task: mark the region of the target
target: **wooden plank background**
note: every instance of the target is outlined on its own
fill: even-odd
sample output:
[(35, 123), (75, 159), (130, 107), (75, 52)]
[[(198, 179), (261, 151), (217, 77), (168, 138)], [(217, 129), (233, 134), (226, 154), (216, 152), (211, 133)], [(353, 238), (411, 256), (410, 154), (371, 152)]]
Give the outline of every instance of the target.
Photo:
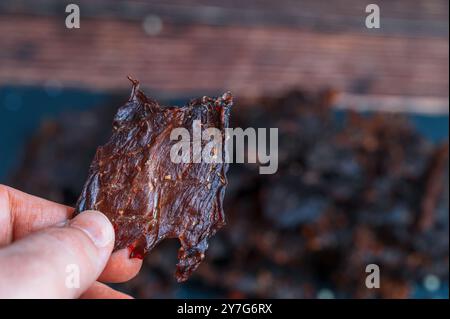
[[(390, 0), (376, 1), (381, 9), (381, 29), (366, 29), (364, 25), (366, 2), (357, 0), (316, 1), (311, 0), (247, 1), (192, 0), (150, 1), (78, 1), (81, 11), (81, 29), (67, 30), (64, 25), (65, 6), (69, 1), (45, 0), (19, 0), (0, 2), (0, 85), (15, 84), (84, 87), (99, 90), (120, 90), (130, 88), (125, 76), (131, 74), (142, 82), (143, 86), (159, 93), (184, 95), (199, 92), (213, 93), (228, 89), (239, 95), (253, 96), (263, 94), (274, 94), (296, 87), (311, 89), (333, 88), (354, 100), (354, 96), (388, 96), (390, 103), (397, 101), (393, 108), (411, 108), (444, 112), (448, 111), (449, 77), (448, 1)], [(418, 101), (425, 101), (422, 108), (416, 105)]]

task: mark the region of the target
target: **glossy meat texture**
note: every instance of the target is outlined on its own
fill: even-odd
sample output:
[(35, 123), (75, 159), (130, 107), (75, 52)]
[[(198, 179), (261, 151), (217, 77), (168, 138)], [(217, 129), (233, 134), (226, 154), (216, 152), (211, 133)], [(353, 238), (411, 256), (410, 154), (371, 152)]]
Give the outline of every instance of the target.
[[(146, 97), (139, 89), (139, 82), (130, 78), (133, 84), (132, 94), (128, 102), (119, 109), (114, 119), (112, 136), (106, 144), (98, 148), (94, 159), (91, 164), (88, 177), (76, 206), (76, 213), (91, 209), (103, 212), (113, 223), (116, 233), (115, 250), (129, 247), (131, 257), (141, 258), (164, 238), (178, 238), (181, 245), (178, 254), (176, 277), (179, 282), (185, 281), (204, 258), (209, 238), (226, 223), (223, 208), (223, 198), (227, 182), (226, 173), (228, 166), (225, 162), (225, 129), (228, 125), (232, 99), (231, 93), (227, 93), (215, 99), (205, 97), (194, 100), (184, 107), (162, 107), (155, 101)], [(210, 127), (220, 129), (222, 141), (221, 163), (175, 163), (171, 162), (170, 153), (171, 147), (179, 141), (170, 139), (172, 129), (180, 127), (186, 128), (193, 137), (193, 120), (201, 120), (203, 130)], [(205, 145), (208, 141), (202, 141), (201, 146)], [(192, 151), (192, 137), (190, 143)]]

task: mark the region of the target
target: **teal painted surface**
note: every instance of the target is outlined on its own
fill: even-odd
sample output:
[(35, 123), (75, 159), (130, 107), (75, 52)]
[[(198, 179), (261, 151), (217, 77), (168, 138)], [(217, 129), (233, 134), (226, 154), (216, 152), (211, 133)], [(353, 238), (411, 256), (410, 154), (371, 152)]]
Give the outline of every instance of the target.
[(18, 161), (21, 157), (25, 145), (28, 140), (37, 129), (42, 120), (55, 117), (62, 112), (69, 110), (82, 110), (99, 105), (107, 99), (109, 95), (107, 94), (76, 89), (42, 88), (28, 87), (0, 87), (0, 182), (4, 182), (10, 172), (14, 170)]

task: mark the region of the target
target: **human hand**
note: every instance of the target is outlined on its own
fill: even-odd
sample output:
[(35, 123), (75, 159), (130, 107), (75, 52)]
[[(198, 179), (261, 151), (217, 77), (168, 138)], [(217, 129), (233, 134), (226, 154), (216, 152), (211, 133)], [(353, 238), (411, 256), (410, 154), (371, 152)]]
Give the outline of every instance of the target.
[[(117, 283), (127, 281), (136, 275), (143, 262), (138, 259), (130, 259), (126, 248), (111, 254), (114, 243), (114, 231), (110, 222), (103, 214), (93, 211), (85, 211), (71, 220), (74, 209), (33, 196), (0, 184), (0, 298), (130, 298), (130, 297), (109, 287), (101, 282)], [(66, 283), (68, 275), (67, 270), (68, 265), (75, 265), (79, 271), (79, 287), (72, 287)]]

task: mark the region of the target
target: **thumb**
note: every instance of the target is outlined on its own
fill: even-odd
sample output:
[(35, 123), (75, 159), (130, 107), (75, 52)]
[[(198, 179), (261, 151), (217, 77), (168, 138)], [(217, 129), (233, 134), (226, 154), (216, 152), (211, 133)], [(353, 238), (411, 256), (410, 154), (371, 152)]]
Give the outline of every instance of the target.
[(77, 216), (62, 227), (51, 227), (28, 236), (0, 250), (0, 298), (77, 298), (94, 283), (101, 273), (107, 262), (112, 251), (114, 242), (114, 230), (106, 216), (99, 212), (93, 211), (86, 211)]

